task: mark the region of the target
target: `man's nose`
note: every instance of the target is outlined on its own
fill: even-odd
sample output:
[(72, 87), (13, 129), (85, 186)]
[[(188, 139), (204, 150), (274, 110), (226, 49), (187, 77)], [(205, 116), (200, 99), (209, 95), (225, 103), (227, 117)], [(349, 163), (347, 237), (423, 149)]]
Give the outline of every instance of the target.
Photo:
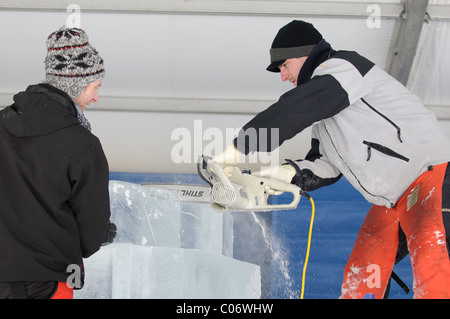
[(289, 76), (288, 73), (283, 70), (280, 71), (281, 75), (281, 79), (283, 82), (288, 80)]
[(92, 102), (94, 102), (95, 103), (99, 101), (98, 94), (97, 92), (93, 97)]

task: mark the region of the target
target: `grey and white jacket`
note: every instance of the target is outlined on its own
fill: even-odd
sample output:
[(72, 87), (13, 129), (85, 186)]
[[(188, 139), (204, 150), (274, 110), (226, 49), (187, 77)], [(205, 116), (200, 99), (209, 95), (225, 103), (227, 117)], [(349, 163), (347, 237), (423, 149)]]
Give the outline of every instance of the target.
[[(235, 142), (236, 147), (246, 154), (253, 151), (270, 151), (306, 128), (312, 125), (312, 138), (311, 149), (304, 159), (289, 163), (297, 168), (297, 174), (292, 181), (306, 191), (313, 190), (334, 183), (343, 175), (371, 203), (392, 208), (414, 180), (431, 166), (450, 161), (450, 142), (442, 130), (434, 114), (423, 105), (420, 100), (401, 84), (383, 70), (355, 52), (343, 51), (333, 51), (326, 41), (322, 40), (307, 59), (300, 73), (298, 86), (280, 97), (279, 101), (260, 113), (244, 126)], [(241, 143), (249, 127), (259, 132), (261, 128), (271, 129), (278, 128), (279, 142), (274, 144), (269, 133), (267, 141), (259, 141), (253, 148), (250, 143)]]

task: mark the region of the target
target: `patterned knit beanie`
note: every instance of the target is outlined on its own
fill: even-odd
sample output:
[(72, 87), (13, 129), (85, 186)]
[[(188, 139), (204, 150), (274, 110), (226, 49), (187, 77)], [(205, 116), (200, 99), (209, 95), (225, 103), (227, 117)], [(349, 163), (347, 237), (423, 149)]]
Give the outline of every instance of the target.
[(95, 49), (89, 43), (88, 36), (83, 30), (75, 28), (67, 28), (63, 27), (49, 35), (47, 42), (47, 55), (45, 61), (46, 82), (51, 85), (63, 91), (74, 99), (80, 95), (89, 83), (102, 79), (105, 73), (103, 60)]

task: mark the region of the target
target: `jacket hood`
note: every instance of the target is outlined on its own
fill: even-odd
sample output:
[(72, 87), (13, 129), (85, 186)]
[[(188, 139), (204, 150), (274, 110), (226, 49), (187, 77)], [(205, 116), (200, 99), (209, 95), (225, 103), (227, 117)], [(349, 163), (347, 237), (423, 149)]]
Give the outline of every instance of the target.
[(66, 93), (48, 84), (39, 84), (30, 86), (23, 92), (18, 93), (14, 97), (14, 104), (6, 108), (3, 113), (1, 119), (6, 129), (12, 134), (18, 137), (28, 137), (45, 135), (71, 125), (78, 124), (76, 109), (72, 100)]

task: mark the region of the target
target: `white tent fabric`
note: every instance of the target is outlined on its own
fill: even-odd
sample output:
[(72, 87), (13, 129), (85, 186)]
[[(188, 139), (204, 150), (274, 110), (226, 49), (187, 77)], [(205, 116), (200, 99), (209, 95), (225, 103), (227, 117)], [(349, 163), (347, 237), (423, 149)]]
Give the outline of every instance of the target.
[[(408, 88), (422, 99), (425, 105), (450, 106), (450, 90), (448, 89), (450, 64), (450, 58), (447, 56), (450, 51), (450, 22), (439, 20), (435, 21), (429, 19), (423, 26), (422, 32), (419, 41), (417, 52), (408, 82)], [(450, 0), (431, 0), (430, 4), (446, 6), (450, 6)]]
[[(193, 143), (200, 142), (199, 148), (205, 147), (209, 142), (204, 134), (210, 127), (223, 132), (223, 148), (231, 141), (225, 137), (226, 129), (237, 129), (246, 123), (253, 115), (269, 106), (283, 93), (292, 88), (291, 84), (281, 82), (279, 75), (265, 71), (269, 57), (269, 47), (279, 28), (294, 19), (303, 19), (313, 23), (334, 48), (357, 51), (385, 69), (405, 0), (381, 0), (371, 1), (357, 0), (320, 2), (303, 0), (293, 1), (253, 0), (213, 1), (199, 0), (194, 2), (153, 0), (132, 2), (95, 0), (91, 1), (79, 0), (81, 12), (80, 26), (87, 31), (92, 42), (105, 60), (106, 75), (100, 94), (100, 102), (89, 106), (86, 113), (95, 133), (101, 140), (112, 171), (127, 171), (177, 173), (195, 173), (194, 153), (190, 162), (175, 165), (170, 153), (178, 141), (171, 138), (179, 127), (195, 134), (194, 124), (201, 120), (200, 136), (189, 136)], [(0, 34), (0, 108), (11, 104), (13, 95), (27, 86), (44, 80), (45, 37), (65, 23), (70, 15), (66, 10), (69, 1), (27, 0), (20, 1), (4, 0), (0, 5), (0, 30), (9, 30)], [(436, 114), (446, 132), (450, 135), (450, 72), (449, 44), (450, 0), (430, 0), (428, 7), (428, 22), (424, 24), (407, 86)], [(280, 147), (280, 158), (302, 158), (310, 148), (310, 131), (306, 130)], [(368, 23), (375, 17), (379, 18), (375, 24)]]

